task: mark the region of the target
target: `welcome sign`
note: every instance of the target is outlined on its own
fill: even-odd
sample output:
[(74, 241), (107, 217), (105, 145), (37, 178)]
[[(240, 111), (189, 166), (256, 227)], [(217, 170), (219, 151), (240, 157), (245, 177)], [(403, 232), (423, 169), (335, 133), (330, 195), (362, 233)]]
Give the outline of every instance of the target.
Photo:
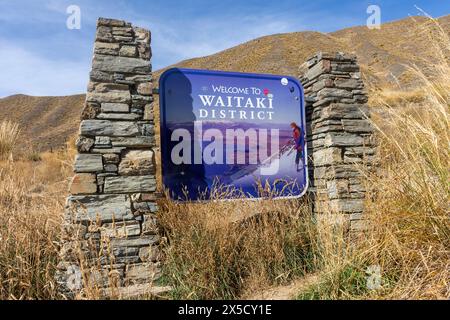
[(164, 187), (169, 190), (172, 199), (179, 201), (190, 200), (209, 200), (213, 189), (219, 187), (230, 187), (240, 192), (233, 193), (235, 197), (260, 198), (264, 196), (260, 190), (270, 189), (276, 197), (284, 198), (299, 197), (305, 193), (308, 183), (308, 173), (306, 159), (304, 96), (302, 86), (295, 79), (282, 76), (182, 69), (175, 68), (166, 71), (160, 79), (161, 133), (162, 171)]

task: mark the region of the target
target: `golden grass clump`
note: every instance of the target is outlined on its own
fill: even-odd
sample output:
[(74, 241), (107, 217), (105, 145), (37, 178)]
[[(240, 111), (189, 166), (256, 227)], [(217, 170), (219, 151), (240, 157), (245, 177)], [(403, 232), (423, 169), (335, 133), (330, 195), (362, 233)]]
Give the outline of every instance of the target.
[(15, 147), (19, 137), (20, 131), (19, 124), (15, 123), (8, 120), (5, 120), (0, 123), (0, 160), (4, 160), (12, 158), (12, 153)]
[(19, 161), (14, 162), (8, 161), (0, 162), (0, 300), (7, 299), (51, 299), (60, 298), (57, 292), (54, 276), (58, 254), (58, 243), (60, 235), (64, 201), (70, 168), (66, 166), (66, 156), (65, 152), (43, 154), (41, 162)]

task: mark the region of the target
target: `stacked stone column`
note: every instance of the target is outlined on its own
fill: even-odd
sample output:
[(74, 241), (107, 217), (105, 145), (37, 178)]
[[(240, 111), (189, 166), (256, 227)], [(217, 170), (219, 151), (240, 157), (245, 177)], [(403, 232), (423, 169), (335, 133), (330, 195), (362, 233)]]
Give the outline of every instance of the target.
[(79, 291), (88, 286), (97, 287), (104, 293), (111, 292), (112, 288), (118, 288), (120, 294), (125, 288), (144, 293), (141, 286), (151, 284), (159, 277), (158, 231), (155, 214), (157, 210), (156, 197), (155, 159), (154, 155), (155, 139), (153, 111), (150, 35), (148, 30), (134, 27), (128, 22), (100, 18), (98, 22), (90, 80), (77, 143), (78, 153), (75, 160), (74, 173), (66, 206), (61, 257), (57, 279), (63, 292), (70, 294)]
[(364, 203), (366, 192), (364, 184), (362, 166), (372, 166), (374, 150), (373, 129), (368, 118), (369, 114), (367, 104), (368, 98), (355, 56), (341, 53), (319, 53), (307, 61), (300, 69), (300, 78), (305, 90), (307, 115), (307, 137), (310, 160), (310, 192), (313, 198), (314, 213), (343, 213), (337, 216), (349, 223), (351, 230), (360, 230), (364, 225), (363, 219)]

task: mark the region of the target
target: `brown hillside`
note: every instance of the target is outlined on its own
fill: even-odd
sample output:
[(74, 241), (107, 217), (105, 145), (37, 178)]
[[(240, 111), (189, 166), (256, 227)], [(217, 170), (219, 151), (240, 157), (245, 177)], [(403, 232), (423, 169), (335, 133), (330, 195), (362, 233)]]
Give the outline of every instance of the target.
[[(380, 30), (370, 30), (364, 26), (354, 27), (327, 34), (316, 32), (300, 32), (271, 35), (256, 39), (210, 56), (187, 60), (168, 67), (180, 67), (216, 70), (284, 74), (298, 77), (298, 67), (309, 57), (318, 51), (343, 51), (357, 55), (367, 81), (377, 86), (390, 86), (396, 83), (396, 79), (404, 84), (408, 84), (404, 65), (423, 64), (422, 61), (432, 59), (434, 51), (429, 46), (428, 35), (423, 30), (424, 25), (433, 24), (430, 20), (423, 17), (412, 17), (389, 23), (383, 24)], [(441, 26), (450, 34), (450, 15), (438, 19)], [(165, 69), (154, 72), (157, 78)]]
[[(216, 70), (283, 74), (297, 76), (299, 65), (317, 51), (342, 51), (354, 53), (358, 56), (366, 82), (373, 86), (395, 86), (399, 83), (408, 86), (415, 84), (409, 82), (408, 72), (404, 65), (424, 65), (423, 61), (433, 60), (433, 48), (429, 47), (428, 35), (421, 27), (430, 21), (422, 17), (415, 17), (384, 24), (380, 30), (370, 30), (365, 27), (354, 27), (327, 34), (316, 32), (299, 32), (266, 36), (242, 44), (210, 56), (183, 61), (170, 67), (179, 67)], [(44, 149), (59, 147), (72, 135), (77, 131), (84, 95), (64, 97), (32, 97), (20, 95), (0, 99), (0, 120), (11, 119), (20, 123), (22, 127), (22, 136), (30, 141), (35, 148)], [(438, 20), (446, 32), (450, 34), (450, 14)], [(154, 72), (156, 81), (165, 69)]]
[(78, 129), (80, 114), (85, 97), (85, 95), (76, 95), (64, 97), (34, 97), (23, 95), (15, 95), (0, 100), (0, 120), (7, 119), (20, 123), (22, 140), (20, 144), (22, 146), (32, 147), (36, 150), (48, 150), (59, 147), (64, 145), (68, 138), (76, 133)]

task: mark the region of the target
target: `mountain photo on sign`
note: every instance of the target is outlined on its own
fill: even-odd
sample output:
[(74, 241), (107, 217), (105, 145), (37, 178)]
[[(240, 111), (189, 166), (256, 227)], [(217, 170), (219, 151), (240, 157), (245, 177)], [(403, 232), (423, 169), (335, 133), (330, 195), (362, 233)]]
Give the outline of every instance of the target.
[(302, 87), (296, 80), (282, 76), (236, 73), (182, 69), (170, 69), (161, 76), (160, 83), (161, 105), (161, 141), (163, 184), (173, 199), (178, 201), (191, 200), (208, 200), (211, 189), (215, 185), (232, 186), (247, 198), (256, 199), (261, 198), (260, 187), (268, 185), (280, 198), (301, 196), (305, 193), (308, 183), (306, 159), (304, 99)]

